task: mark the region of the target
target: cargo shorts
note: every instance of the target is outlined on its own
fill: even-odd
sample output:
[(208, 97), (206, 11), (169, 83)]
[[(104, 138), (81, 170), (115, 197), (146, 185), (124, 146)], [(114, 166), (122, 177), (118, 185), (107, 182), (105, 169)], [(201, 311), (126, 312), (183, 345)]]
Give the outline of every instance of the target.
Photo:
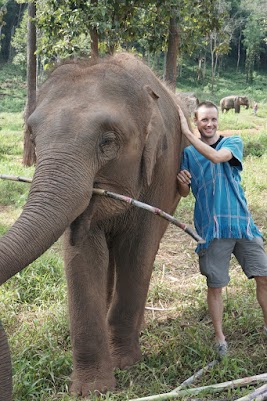
[(207, 279), (207, 286), (215, 288), (221, 288), (226, 286), (230, 282), (229, 270), (231, 255), (234, 255), (241, 266), (246, 276), (250, 279), (256, 276), (267, 276), (267, 255), (264, 249), (262, 237), (258, 236), (250, 240), (245, 238), (235, 239), (214, 239), (210, 244), (208, 248), (200, 251), (199, 256), (199, 263), (200, 271)]

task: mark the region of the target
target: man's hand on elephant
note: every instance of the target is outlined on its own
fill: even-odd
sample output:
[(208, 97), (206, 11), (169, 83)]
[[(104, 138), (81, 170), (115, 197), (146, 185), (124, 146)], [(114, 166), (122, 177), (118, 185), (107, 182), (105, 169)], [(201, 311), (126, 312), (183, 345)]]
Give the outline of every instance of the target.
[(180, 106), (178, 106), (178, 111), (180, 119), (182, 133), (187, 137), (192, 135), (192, 132), (191, 132), (186, 118)]
[(177, 175), (177, 179), (181, 184), (185, 184), (189, 185), (191, 182), (191, 175), (189, 171), (187, 170), (181, 170)]

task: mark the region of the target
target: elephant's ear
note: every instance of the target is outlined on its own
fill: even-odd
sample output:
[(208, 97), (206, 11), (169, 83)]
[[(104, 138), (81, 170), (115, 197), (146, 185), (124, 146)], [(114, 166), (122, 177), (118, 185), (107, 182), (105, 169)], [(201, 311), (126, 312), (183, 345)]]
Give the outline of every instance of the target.
[(148, 85), (145, 85), (144, 88), (147, 92), (149, 96), (149, 108), (151, 111), (150, 120), (148, 124), (147, 129), (146, 141), (143, 153), (143, 162), (144, 172), (146, 180), (147, 185), (150, 185), (152, 179), (153, 171), (157, 159), (161, 156), (162, 152), (162, 147), (161, 143), (165, 136), (164, 129), (164, 123), (160, 111), (158, 107), (157, 101), (159, 97)]

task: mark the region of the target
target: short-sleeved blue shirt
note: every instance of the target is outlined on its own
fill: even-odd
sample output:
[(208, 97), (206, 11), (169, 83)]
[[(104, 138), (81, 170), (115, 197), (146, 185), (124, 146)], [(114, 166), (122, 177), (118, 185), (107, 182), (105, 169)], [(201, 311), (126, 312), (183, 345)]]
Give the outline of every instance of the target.
[(224, 162), (215, 164), (206, 158), (191, 145), (184, 149), (181, 166), (181, 170), (187, 169), (191, 174), (191, 186), (192, 192), (195, 198), (194, 222), (197, 233), (207, 242), (204, 244), (197, 244), (196, 252), (208, 247), (209, 243), (216, 238), (246, 238), (251, 239), (255, 236), (262, 236), (254, 222), (248, 208), (241, 182), (240, 172), (242, 169), (243, 147), (243, 142), (239, 136), (223, 137), (217, 144), (215, 148), (217, 150), (224, 148), (229, 149), (237, 161), (236, 165), (232, 165), (228, 162)]

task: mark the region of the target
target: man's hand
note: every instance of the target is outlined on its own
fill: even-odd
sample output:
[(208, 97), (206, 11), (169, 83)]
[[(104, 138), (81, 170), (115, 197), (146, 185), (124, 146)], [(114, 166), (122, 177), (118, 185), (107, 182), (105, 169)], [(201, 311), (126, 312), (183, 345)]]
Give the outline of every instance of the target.
[(183, 197), (185, 197), (189, 194), (190, 190), (191, 176), (190, 172), (187, 170), (181, 170), (177, 175), (178, 186), (178, 190), (179, 194)]
[[(180, 119), (181, 128), (182, 132), (189, 140), (190, 138), (190, 136), (193, 135), (191, 131), (190, 130), (187, 120), (182, 110), (179, 105), (177, 105), (178, 109), (178, 111)], [(189, 134), (189, 138), (188, 137)]]
[(189, 185), (191, 182), (191, 175), (189, 171), (187, 170), (181, 170), (177, 175), (178, 182), (180, 182), (180, 183)]

